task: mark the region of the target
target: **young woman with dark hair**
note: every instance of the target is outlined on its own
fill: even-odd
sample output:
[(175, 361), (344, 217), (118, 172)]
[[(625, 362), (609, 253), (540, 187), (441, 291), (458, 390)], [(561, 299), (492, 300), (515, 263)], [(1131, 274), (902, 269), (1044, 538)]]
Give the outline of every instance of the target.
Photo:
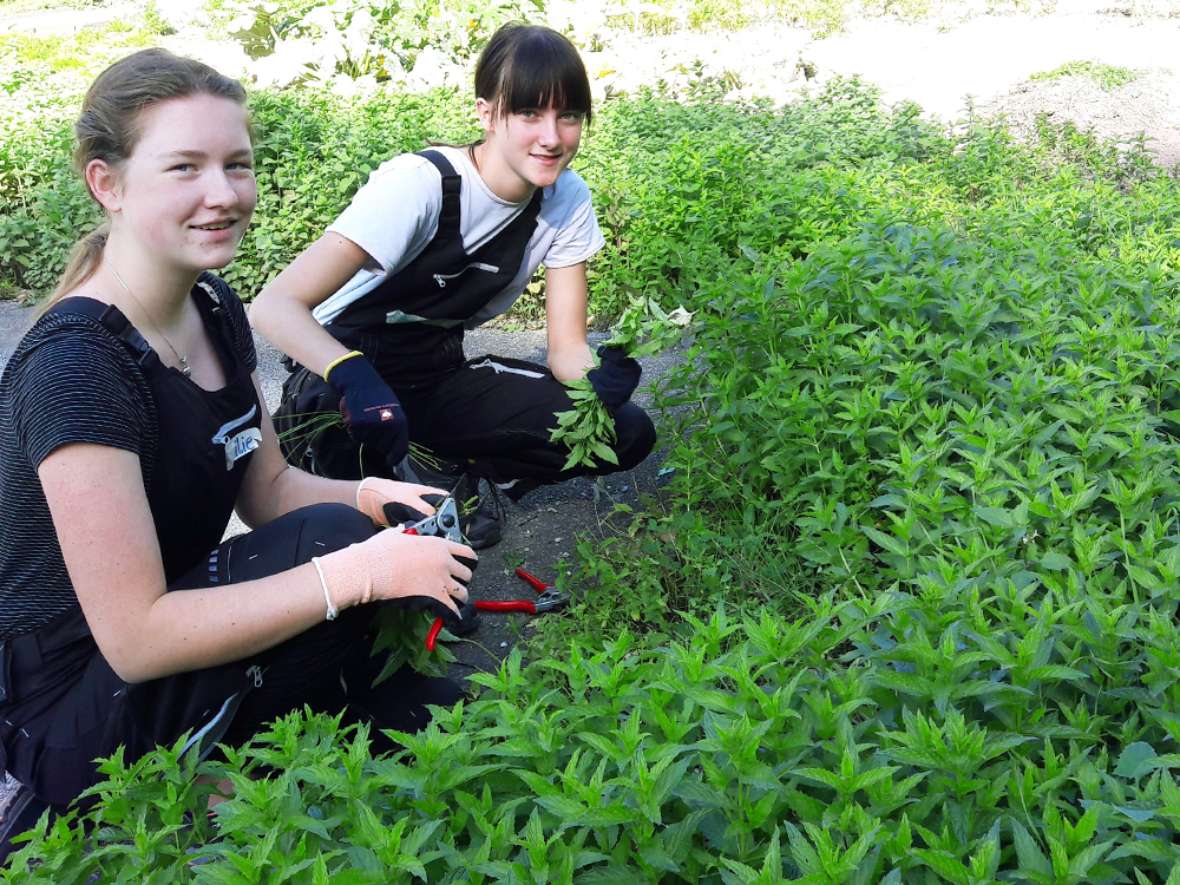
[[(579, 53), (565, 37), (545, 27), (514, 24), (499, 29), (481, 53), (475, 76), (476, 111), (485, 137), (469, 147), (445, 147), (397, 156), (381, 165), (327, 232), (264, 288), (250, 310), (253, 324), (302, 367), (289, 378), (277, 421), (294, 428), (307, 413), (340, 404), (347, 429), (328, 429), (287, 454), (309, 469), (331, 476), (388, 475), (400, 466), (411, 440), (445, 460), (443, 470), (416, 474), (451, 486), (463, 472), (492, 481), (515, 500), (533, 487), (583, 473), (604, 473), (636, 466), (654, 447), (655, 433), (649, 417), (629, 400), (639, 378), (639, 364), (612, 350), (601, 352), (599, 367), (587, 342), (587, 260), (604, 246), (587, 186), (570, 167), (592, 113), (589, 84)], [(546, 267), (547, 366), (490, 355), (464, 359), (464, 332), (509, 309), (540, 265)], [(618, 464), (562, 471), (568, 452), (548, 440), (556, 413), (572, 407), (563, 383), (587, 375), (616, 418)], [(475, 549), (499, 540), (499, 522), (486, 512), (465, 527)]]
[[(413, 729), (427, 722), (426, 703), (451, 703), (461, 695), (455, 684), (404, 671), (379, 695), (370, 688), (375, 675), (366, 644), (380, 600), (457, 612), (475, 556), (467, 545), (380, 529), (392, 515), (434, 512), (422, 496), (441, 490), (380, 479), (333, 481), (290, 468), (283, 459), (254, 374), (256, 356), (242, 304), (225, 283), (208, 271), (231, 261), (257, 201), (243, 88), (203, 64), (148, 49), (112, 65), (91, 86), (77, 125), (76, 164), (107, 222), (82, 241), (53, 298), (15, 350), (0, 381), (0, 760), (42, 806), (63, 807), (97, 780), (94, 759), (122, 748), (129, 761), (190, 731), (195, 752), (248, 738), (261, 723), (305, 704), (330, 713), (348, 708), (385, 726)], [(233, 509), (254, 531), (220, 543)]]

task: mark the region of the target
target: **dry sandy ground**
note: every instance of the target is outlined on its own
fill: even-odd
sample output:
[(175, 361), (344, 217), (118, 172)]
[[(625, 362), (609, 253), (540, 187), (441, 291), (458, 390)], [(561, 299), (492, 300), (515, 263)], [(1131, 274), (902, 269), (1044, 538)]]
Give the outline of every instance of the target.
[[(1142, 132), (1160, 163), (1170, 168), (1180, 161), (1180, 0), (1025, 0), (1033, 8), (1055, 7), (1047, 14), (988, 14), (988, 0), (942, 0), (940, 16), (915, 23), (879, 18), (855, 21), (842, 33), (820, 39), (802, 27), (764, 25), (737, 32), (640, 35), (604, 30), (603, 4), (581, 0), (549, 0), (551, 22), (577, 35), (588, 48), (583, 52), (595, 91), (601, 96), (661, 81), (680, 88), (699, 70), (732, 83), (735, 96), (766, 96), (783, 103), (818, 89), (831, 77), (857, 75), (881, 87), (885, 102), (914, 101), (929, 115), (949, 121), (961, 116), (969, 103), (986, 112), (1007, 114), (1018, 127), (1027, 126), (1039, 111), (1121, 141), (1129, 141)], [(200, 7), (189, 0), (156, 0), (157, 8), (180, 26), (180, 32), (161, 41), (176, 51), (197, 56), (250, 82), (259, 69), (232, 41), (213, 42), (191, 24)], [(137, 17), (143, 0), (121, 0), (95, 8), (0, 14), (0, 32), (58, 34), (107, 21)], [(1067, 63), (1086, 60), (1138, 71), (1135, 81), (1108, 92), (1084, 76), (1031, 81), (1032, 74), (1051, 71)], [(457, 68), (444, 74), (466, 91), (470, 74)]]
[[(703, 71), (735, 84), (735, 95), (768, 96), (780, 103), (817, 90), (833, 76), (857, 76), (879, 86), (884, 102), (914, 101), (929, 115), (949, 122), (962, 117), (970, 104), (982, 112), (1007, 114), (1018, 128), (1028, 126), (1040, 111), (1119, 141), (1130, 141), (1142, 131), (1159, 162), (1171, 169), (1180, 158), (1180, 1), (1157, 4), (1154, 15), (1135, 14), (1084, 0), (1061, 0), (1052, 15), (981, 15), (917, 22), (878, 19), (855, 22), (843, 33), (820, 39), (798, 28), (766, 26), (732, 34), (690, 34), (640, 38), (624, 35), (614, 38), (599, 52), (587, 54), (591, 74), (614, 90), (628, 90), (648, 81), (686, 79), (693, 59), (699, 59)], [(1086, 61), (1130, 69), (1139, 75), (1130, 84), (1107, 91), (1085, 75), (1033, 80), (1032, 75), (1052, 71), (1067, 63)]]
[[(1124, 142), (1143, 132), (1160, 163), (1170, 168), (1180, 161), (1180, 18), (1140, 18), (1063, 10), (1054, 15), (1037, 17), (979, 17), (942, 33), (934, 25), (862, 24), (843, 35), (813, 44), (811, 51), (818, 68), (857, 73), (882, 87), (886, 100), (910, 99), (929, 112), (948, 120), (962, 113), (968, 96), (982, 109), (1006, 113), (1020, 127), (1041, 111)], [(1106, 91), (1088, 77), (1077, 76), (1048, 80), (1029, 80), (1034, 73), (1051, 71), (1074, 61), (1092, 61), (1139, 71), (1140, 77), (1123, 87)]]

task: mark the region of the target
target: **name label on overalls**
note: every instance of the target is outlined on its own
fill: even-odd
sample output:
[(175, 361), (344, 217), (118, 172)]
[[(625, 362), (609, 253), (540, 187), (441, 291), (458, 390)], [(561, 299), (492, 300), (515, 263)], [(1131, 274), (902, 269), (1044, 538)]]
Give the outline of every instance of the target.
[(215, 445), (224, 444), (227, 471), (232, 470), (236, 461), (259, 448), (262, 438), (260, 428), (250, 427), (230, 436), (232, 431), (253, 419), (257, 411), (256, 404), (243, 416), (225, 424), (221, 427), (211, 441)]

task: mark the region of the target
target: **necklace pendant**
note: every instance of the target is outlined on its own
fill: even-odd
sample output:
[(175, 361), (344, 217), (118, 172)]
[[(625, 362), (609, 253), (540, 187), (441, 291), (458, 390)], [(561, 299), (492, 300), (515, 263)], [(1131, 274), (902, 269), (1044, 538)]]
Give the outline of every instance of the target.
[(187, 378), (191, 378), (192, 370), (187, 361), (184, 357), (180, 357), (180, 370), (183, 376)]

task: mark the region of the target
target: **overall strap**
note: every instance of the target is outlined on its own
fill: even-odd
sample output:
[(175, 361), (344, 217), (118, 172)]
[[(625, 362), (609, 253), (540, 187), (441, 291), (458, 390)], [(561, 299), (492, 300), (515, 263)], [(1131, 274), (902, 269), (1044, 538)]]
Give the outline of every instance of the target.
[(443, 240), (460, 239), (460, 196), (462, 184), (462, 178), (442, 153), (436, 150), (424, 150), (416, 154), (431, 162), (441, 174), (442, 204), (436, 237)]
[(208, 271), (203, 271), (198, 278), (195, 286), (204, 292), (212, 306), (212, 314), (221, 316), (223, 300), (228, 297), (236, 297), (225, 281)]
[(234, 345), (235, 331), (227, 311), (224, 307), (226, 299), (236, 299), (237, 295), (223, 279), (208, 271), (202, 271), (195, 284), (194, 293), (199, 309), (202, 301), (207, 305), (211, 315), (218, 323), (223, 333), (225, 342), (230, 345), (230, 349), (237, 357), (237, 349)]
[(141, 368), (145, 368), (158, 358), (155, 352), (139, 332), (116, 306), (83, 296), (71, 296), (60, 301), (47, 311), (45, 315), (80, 315), (85, 316), (99, 323), (130, 350)]

